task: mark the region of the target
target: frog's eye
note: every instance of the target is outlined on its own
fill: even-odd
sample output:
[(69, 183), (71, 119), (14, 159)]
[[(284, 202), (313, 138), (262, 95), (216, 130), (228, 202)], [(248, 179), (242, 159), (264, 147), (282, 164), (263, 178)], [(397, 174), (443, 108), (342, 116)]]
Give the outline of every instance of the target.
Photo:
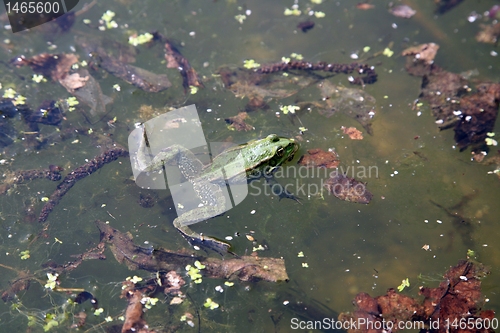
[(270, 142), (277, 142), (281, 139), (275, 134), (272, 134), (267, 137), (272, 141)]

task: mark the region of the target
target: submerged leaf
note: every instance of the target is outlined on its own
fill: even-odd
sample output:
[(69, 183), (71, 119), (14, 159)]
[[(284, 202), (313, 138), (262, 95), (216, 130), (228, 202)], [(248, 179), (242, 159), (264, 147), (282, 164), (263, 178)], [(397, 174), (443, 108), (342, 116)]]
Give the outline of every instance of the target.
[(337, 173), (330, 178), (325, 182), (325, 186), (328, 190), (331, 193), (338, 198), (345, 201), (367, 204), (370, 202), (373, 196), (366, 188), (366, 183), (360, 182), (343, 174)]

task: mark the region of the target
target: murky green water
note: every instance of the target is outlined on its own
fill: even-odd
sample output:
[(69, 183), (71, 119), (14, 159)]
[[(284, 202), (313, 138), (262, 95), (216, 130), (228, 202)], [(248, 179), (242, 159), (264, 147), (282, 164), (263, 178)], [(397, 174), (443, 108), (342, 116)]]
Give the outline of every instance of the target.
[[(495, 46), (477, 43), (474, 38), (479, 22), (469, 23), (466, 17), (474, 10), (482, 14), (497, 1), (467, 1), (443, 16), (434, 16), (432, 1), (404, 1), (419, 12), (409, 21), (389, 15), (386, 1), (378, 1), (372, 10), (356, 10), (354, 1), (326, 1), (318, 5), (300, 0), (301, 17), (283, 16), (283, 10), (292, 6), (294, 1), (140, 1), (102, 1), (78, 18), (70, 33), (64, 34), (44, 31), (41, 27), (14, 35), (4, 28), (0, 33), (1, 75), (2, 92), (12, 86), (34, 107), (44, 100), (68, 98), (69, 94), (56, 82), (33, 84), (29, 68), (13, 69), (7, 61), (22, 54), (28, 57), (45, 52), (75, 52), (84, 60), (86, 56), (75, 43), (74, 36), (81, 33), (100, 35), (126, 43), (130, 34), (157, 31), (183, 46), (181, 51), (203, 78), (206, 88), (193, 95), (185, 95), (177, 70), (166, 69), (162, 46), (140, 47), (135, 65), (159, 73), (167, 73), (174, 87), (155, 95), (144, 92), (102, 71), (95, 75), (104, 93), (114, 97), (107, 119), (118, 119), (112, 128), (103, 121), (90, 126), (79, 112), (67, 113), (64, 127), (89, 127), (126, 146), (128, 134), (141, 119), (138, 111), (141, 104), (160, 108), (196, 104), (208, 141), (222, 141), (230, 137), (236, 144), (271, 133), (298, 137), (300, 127), (305, 127), (299, 156), (314, 148), (336, 148), (344, 168), (375, 167), (378, 172), (366, 180), (374, 197), (370, 205), (351, 204), (327, 195), (300, 195), (303, 205), (262, 195), (250, 196), (225, 215), (195, 226), (196, 230), (220, 237), (253, 231), (255, 239), (270, 246), (261, 256), (284, 257), (291, 282), (279, 284), (265, 283), (237, 283), (222, 294), (213, 289), (225, 281), (208, 281), (184, 288), (200, 311), (202, 332), (288, 332), (293, 314), (278, 297), (293, 287), (339, 312), (353, 310), (352, 298), (362, 290), (376, 296), (410, 278), (408, 294), (415, 297), (422, 282), (435, 286), (438, 282), (418, 281), (419, 274), (437, 279), (473, 246), (480, 260), (491, 268), (491, 274), (482, 284), (487, 308), (500, 310), (499, 286), (500, 249), (498, 245), (500, 208), (498, 204), (500, 184), (496, 176), (486, 174), (494, 168), (469, 161), (471, 152), (454, 149), (453, 130), (440, 132), (426, 104), (420, 117), (410, 106), (419, 94), (421, 78), (409, 76), (404, 69), (405, 59), (399, 55), (407, 46), (434, 41), (441, 46), (435, 63), (454, 73), (477, 69), (481, 80), (499, 81), (498, 58), (490, 55)], [(43, 225), (25, 220), (25, 210), (32, 200), (38, 213), (43, 205), (42, 198), (50, 196), (57, 184), (42, 179), (18, 186), (0, 199), (0, 264), (20, 270), (40, 271), (41, 264), (49, 260), (65, 263), (99, 242), (99, 232), (93, 222), (99, 218), (123, 232), (131, 231), (136, 243), (179, 249), (187, 245), (171, 225), (175, 212), (167, 191), (157, 191), (158, 200), (154, 208), (142, 208), (138, 203), (141, 190), (132, 183), (129, 160), (122, 158), (77, 183), (49, 216), (47, 238), (30, 243), (30, 236), (39, 233)], [(230, 132), (224, 119), (243, 111), (248, 100), (235, 97), (212, 76), (220, 65), (241, 65), (246, 58), (262, 63), (276, 62), (294, 52), (302, 54), (305, 60), (349, 63), (351, 53), (359, 53), (360, 61), (392, 44), (393, 57), (380, 56), (370, 60), (380, 76), (377, 83), (364, 87), (377, 101), (372, 134), (357, 142), (342, 134), (340, 126), (363, 128), (353, 119), (340, 114), (327, 118), (314, 111), (300, 111), (296, 117), (275, 116), (281, 106), (319, 98), (315, 90), (307, 89), (294, 96), (269, 102), (269, 109), (250, 112), (250, 123), (257, 129), (249, 132)], [(105, 316), (120, 317), (127, 303), (119, 298), (121, 281), (132, 275), (149, 276), (143, 271), (130, 272), (107, 252), (107, 261), (89, 260), (60, 279), (63, 287), (87, 289), (98, 298), (105, 314), (95, 317), (88, 303), (77, 307), (89, 312), (85, 330), (105, 332)], [(0, 154), (2, 174), (10, 170), (44, 168), (53, 163), (70, 171), (101, 152), (96, 142), (84, 135), (38, 150), (26, 149), (20, 140)], [(27, 312), (41, 317), (64, 304), (69, 295), (44, 291), (45, 275), (38, 272), (41, 284), (35, 282), (13, 302), (0, 303), (1, 331), (28, 332)], [(449, 215), (430, 201), (449, 207), (458, 204), (465, 195), (470, 197), (459, 212), (472, 223), (471, 243), (466, 245)], [(161, 303), (144, 316), (152, 328), (159, 328), (178, 324), (176, 307)], [(114, 10), (119, 28), (102, 31), (90, 28), (81, 21), (88, 17), (95, 25), (106, 10)], [(307, 19), (307, 8), (327, 14), (324, 18), (313, 18), (317, 25), (306, 34), (296, 30), (296, 24)], [(251, 253), (252, 245), (244, 236), (232, 240), (236, 254)], [(289, 178), (279, 179), (280, 184), (319, 184), (318, 180)], [(0, 267), (3, 290), (17, 273)], [(222, 306), (210, 312), (201, 305), (209, 297)], [(333, 84), (349, 85), (345, 74), (332, 77)], [(72, 318), (50, 331), (67, 332)], [(234, 17), (250, 9), (251, 13), (241, 25)], [(21, 261), (19, 252), (29, 249), (31, 258)], [(41, 125), (43, 134), (53, 133), (55, 128)], [(197, 331), (197, 320), (195, 330), (184, 324), (179, 331)], [(412, 151), (419, 151), (424, 158), (415, 157)], [(48, 41), (58, 47), (49, 51)], [(120, 93), (111, 87), (120, 83)], [(371, 47), (367, 55), (362, 51), (365, 46)], [(18, 120), (18, 131), (26, 130)], [(38, 325), (32, 331), (44, 331)], [(430, 251), (421, 249), (426, 243)]]

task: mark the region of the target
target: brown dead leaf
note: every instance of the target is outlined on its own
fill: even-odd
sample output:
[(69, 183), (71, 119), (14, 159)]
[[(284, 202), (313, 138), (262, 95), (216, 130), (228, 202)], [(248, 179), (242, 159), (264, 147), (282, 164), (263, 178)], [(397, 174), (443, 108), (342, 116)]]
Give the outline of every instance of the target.
[(480, 25), (481, 29), (482, 30), (477, 33), (476, 37), (476, 41), (483, 43), (496, 44), (500, 35), (500, 23), (496, 23), (498, 24), (486, 25)]
[(58, 81), (66, 76), (74, 63), (78, 62), (78, 57), (74, 54), (53, 54), (41, 53), (43, 54), (36, 55), (31, 58), (25, 58), (23, 55), (12, 60), (12, 63), (17, 67), (27, 66), (31, 67), (34, 72), (38, 74), (41, 74), (46, 77), (51, 77), (54, 81)]
[(362, 140), (363, 138), (362, 132), (358, 130), (354, 127), (349, 127), (347, 128), (343, 126), (341, 128), (343, 131), (343, 133), (348, 135), (350, 139), (355, 140)]
[[(423, 303), (411, 297), (398, 293), (392, 288), (384, 295), (373, 298), (366, 293), (359, 293), (355, 298), (354, 303), (357, 309), (352, 313), (341, 313), (338, 319), (346, 324), (349, 322), (366, 323), (347, 330), (351, 333), (378, 333), (387, 332), (383, 329), (390, 327), (397, 328), (399, 323), (422, 323), (427, 327), (420, 327), (422, 332), (446, 333), (450, 332), (471, 333), (482, 333), (493, 332), (493, 329), (478, 328), (469, 326), (464, 328), (454, 327), (450, 323), (481, 323), (481, 320), (493, 318), (494, 312), (490, 310), (481, 310), (482, 299), (480, 288), (481, 280), (488, 273), (482, 264), (470, 261), (460, 261), (457, 265), (449, 269), (440, 285), (435, 288), (421, 287), (420, 292), (425, 298)], [(429, 327), (429, 322), (433, 322), (433, 327)]]
[(82, 87), (85, 85), (89, 78), (88, 76), (83, 77), (78, 73), (72, 73), (74, 74), (67, 75), (63, 78), (59, 80), (60, 84), (64, 86), (68, 91), (74, 91), (74, 90)]
[(30, 284), (31, 280), (36, 278), (27, 271), (19, 271), (17, 277), (12, 281), (10, 281), (10, 287), (3, 292), (1, 296), (2, 300), (6, 302), (13, 299), (20, 291), (29, 289)]
[(357, 9), (364, 10), (369, 10), (374, 8), (376, 6), (374, 5), (366, 2), (364, 3), (358, 3), (356, 6)]
[(308, 155), (304, 155), (299, 159), (298, 164), (303, 166), (312, 167), (337, 168), (340, 163), (339, 158), (336, 152), (332, 150), (327, 152), (321, 149), (311, 149), (307, 151)]
[(125, 288), (123, 293), (127, 299), (128, 303), (125, 314), (125, 320), (121, 331), (122, 333), (139, 332), (143, 331), (143, 329), (147, 329), (147, 325), (146, 321), (142, 318), (143, 312), (143, 305), (141, 301), (144, 295), (138, 290), (134, 290), (133, 291), (134, 287), (133, 283), (124, 283)]
[(254, 130), (255, 128), (244, 121), (248, 116), (247, 112), (239, 112), (237, 116), (227, 118), (227, 119), (224, 120), (231, 125), (229, 127), (234, 129), (238, 131), (245, 131)]
[(432, 64), (439, 48), (439, 45), (434, 43), (428, 43), (406, 48), (402, 53), (403, 56), (408, 56), (413, 55), (415, 60), (419, 61), (423, 61), (428, 64)]
[(328, 190), (331, 193), (338, 198), (345, 201), (367, 204), (370, 202), (373, 196), (371, 192), (368, 191), (366, 187), (366, 183), (360, 182), (353, 178), (347, 177), (346, 175), (337, 173), (330, 178), (325, 182), (325, 186)]

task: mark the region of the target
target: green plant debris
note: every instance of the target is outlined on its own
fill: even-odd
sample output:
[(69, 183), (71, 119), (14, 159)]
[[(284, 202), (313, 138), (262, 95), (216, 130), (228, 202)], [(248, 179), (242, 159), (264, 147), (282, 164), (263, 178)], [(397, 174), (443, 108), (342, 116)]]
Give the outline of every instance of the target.
[(298, 8), (294, 7), (292, 9), (286, 8), (284, 12), (284, 15), (287, 16), (299, 16), (301, 15), (301, 11)]
[[(190, 265), (188, 265), (187, 264), (186, 269), (188, 275), (194, 283), (198, 284), (202, 282), (202, 276), (200, 273), (200, 269), (196, 267), (194, 267)], [(201, 267), (205, 268), (206, 267), (197, 261)], [(195, 266), (196, 266), (196, 262), (195, 261)]]
[(30, 258), (30, 252), (29, 250), (25, 250), (25, 251), (20, 252), (20, 259), (22, 260), (26, 260)]
[(105, 310), (101, 307), (102, 308), (95, 309), (94, 314), (96, 316), (100, 316), (104, 311)]
[(476, 255), (475, 251), (474, 251), (470, 249), (468, 249), (467, 252), (467, 258), (470, 259), (476, 259)]
[(244, 68), (249, 69), (259, 68), (260, 66), (260, 64), (256, 62), (252, 59), (247, 59), (249, 60), (244, 60)]
[(243, 23), (246, 18), (246, 15), (240, 14), (239, 14), (234, 17), (240, 24), (244, 24)]
[(126, 281), (130, 281), (135, 284), (137, 284), (137, 283), (142, 281), (143, 279), (140, 277), (134, 275), (133, 277), (128, 277), (127, 276)]
[(297, 257), (302, 258), (300, 257), (304, 257), (304, 255), (303, 251), (300, 251), (297, 256)]
[(53, 290), (56, 288), (57, 284), (57, 280), (59, 275), (56, 272), (55, 274), (47, 273), (47, 278), (48, 278), (47, 282), (44, 287), (47, 289)]
[(290, 114), (295, 114), (296, 112), (296, 111), (300, 110), (300, 107), (295, 105), (288, 105), (284, 106), (280, 106), (280, 110), (285, 114), (292, 113)]
[(204, 307), (209, 308), (211, 309), (209, 310), (215, 310), (213, 309), (219, 308), (219, 304), (213, 301), (212, 300), (211, 298), (207, 298), (205, 304), (204, 302)]
[(485, 138), (485, 141), (488, 146), (497, 146), (498, 144), (498, 142), (494, 139), (490, 138), (492, 137), (489, 137)]
[(385, 48), (383, 52), (383, 56), (384, 55), (388, 57), (392, 57), (392, 56), (394, 53), (395, 52), (388, 48)]
[(190, 85), (192, 86), (189, 86), (190, 90), (190, 94), (194, 95), (195, 94), (198, 92), (198, 87), (194, 86)]
[(258, 247), (253, 247), (252, 251), (254, 252), (259, 251), (264, 251), (265, 249), (260, 243)]
[(10, 88), (9, 88), (5, 90), (3, 96), (1, 97), (5, 98), (14, 99), (16, 94), (16, 91), (14, 89)]
[(32, 81), (37, 82), (35, 83), (47, 82), (47, 80), (43, 75), (39, 74), (33, 74)]
[(46, 332), (59, 325), (58, 321), (56, 319), (56, 315), (54, 314), (48, 313), (45, 318), (45, 324), (43, 327), (44, 331)]
[(323, 18), (327, 15), (323, 12), (319, 11), (315, 11), (314, 14), (315, 17), (318, 18)]
[(410, 287), (410, 285), (409, 278), (405, 278), (407, 279), (402, 280), (401, 286), (400, 284), (397, 288), (399, 292), (402, 292), (406, 287)]
[(206, 268), (206, 266), (202, 264), (201, 263), (201, 262), (197, 260), (198, 261), (195, 261), (194, 265), (197, 269), (201, 270)]
[(369, 47), (371, 46), (366, 46), (363, 48), (363, 52), (365, 53), (369, 52), (371, 48)]
[(234, 286), (234, 282), (227, 281), (223, 284), (225, 285), (229, 287), (230, 287)]
[(295, 53), (291, 53), (290, 57), (298, 60), (303, 60), (303, 58), (302, 54), (300, 54), (293, 52)]
[(150, 33), (146, 33), (136, 36), (130, 36), (128, 41), (130, 45), (136, 46), (150, 42), (153, 38), (154, 36)]
[(145, 308), (149, 309), (153, 308), (151, 307), (157, 304), (156, 303), (160, 300), (158, 298), (144, 297), (141, 299), (141, 303), (145, 306)]
[(302, 132), (308, 131), (308, 129), (304, 127), (299, 127), (299, 130)]
[(112, 19), (114, 18), (116, 14), (112, 11), (108, 10), (102, 15), (101, 19), (105, 24), (107, 29), (117, 28), (118, 26), (118, 24)]
[(282, 59), (281, 59), (283, 63), (289, 63), (291, 60), (291, 58), (287, 57), (282, 57)]
[(79, 104), (79, 101), (75, 98), (77, 97), (71, 96), (73, 97), (68, 97), (66, 100), (66, 102), (69, 108), (68, 110), (70, 111), (74, 111), (75, 110), (75, 106)]
[(14, 102), (13, 100), (14, 105), (24, 105), (26, 100), (26, 97), (22, 96), (23, 95), (18, 95), (14, 100)]
[(309, 267), (308, 263), (302, 263), (302, 267), (304, 268), (308, 268)]
[(324, 1), (322, 0), (310, 0), (312, 4), (313, 3), (316, 4), (320, 4)]

